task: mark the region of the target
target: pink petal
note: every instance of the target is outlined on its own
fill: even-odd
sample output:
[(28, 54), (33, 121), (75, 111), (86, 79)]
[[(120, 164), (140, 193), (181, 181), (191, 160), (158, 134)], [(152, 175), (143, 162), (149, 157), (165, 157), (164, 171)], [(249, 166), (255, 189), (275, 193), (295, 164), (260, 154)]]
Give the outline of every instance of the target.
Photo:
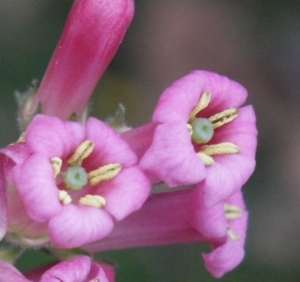
[(0, 150), (0, 241), (4, 237), (7, 231), (7, 216), (8, 210), (7, 212), (8, 207), (7, 186), (7, 182), (12, 179), (11, 174), (12, 169), (16, 163), (22, 163), (29, 155), (28, 151), (22, 142), (17, 144), (8, 146)]
[(93, 252), (138, 247), (172, 244), (185, 243), (205, 242), (210, 241), (193, 228), (188, 221), (188, 210), (192, 190), (183, 190), (171, 192), (151, 195), (140, 210), (130, 215), (123, 220), (116, 223), (114, 229), (106, 238), (84, 247), (89, 251)]
[(131, 166), (137, 162), (137, 158), (130, 148), (128, 144), (123, 140), (119, 134), (114, 131), (114, 130), (104, 123), (94, 118), (89, 118), (86, 127), (87, 132), (86, 135), (87, 140), (89, 140), (95, 143), (95, 147), (92, 153), (84, 163), (84, 166), (89, 170), (100, 168), (98, 167), (109, 164), (118, 163), (125, 167)]
[(77, 122), (64, 122), (57, 118), (41, 115), (37, 115), (27, 129), (25, 133), (26, 144), (31, 151), (35, 153), (41, 153), (46, 156), (50, 158), (57, 157), (63, 158), (73, 153), (78, 146), (84, 141), (85, 133), (84, 125)]
[(186, 126), (186, 122), (160, 124), (156, 129), (152, 144), (140, 161), (140, 166), (145, 172), (151, 176), (165, 182), (170, 187), (193, 184), (202, 180), (206, 175), (206, 170), (201, 160), (197, 155), (191, 142), (191, 138)]
[(227, 242), (214, 250), (209, 254), (203, 254), (206, 269), (216, 278), (220, 278), (226, 273), (230, 271), (240, 264), (243, 259), (245, 254), (244, 250), (240, 245), (228, 238)]
[(71, 260), (59, 263), (50, 269), (45, 272), (42, 276), (40, 282), (64, 281), (73, 282), (84, 282), (89, 280), (87, 280), (91, 267), (91, 260), (89, 257), (85, 256), (81, 256)]
[(26, 279), (15, 267), (4, 261), (0, 261), (0, 276), (1, 274), (0, 281), (3, 282), (7, 282), (11, 281), (16, 282), (31, 282), (31, 281)]
[(70, 13), (62, 35), (50, 62), (38, 93), (38, 99), (42, 104), (42, 113), (51, 116), (56, 116), (66, 121), (74, 113), (81, 117), (88, 100), (98, 81), (116, 52), (132, 19), (134, 11), (133, 0), (76, 0)]
[(244, 87), (234, 81), (228, 79), (227, 77), (219, 75), (215, 73), (204, 71), (194, 71), (176, 81), (168, 88), (163, 92), (153, 115), (153, 121), (162, 123), (171, 122), (188, 122), (191, 111), (194, 109), (203, 93), (208, 92), (212, 95), (211, 101), (208, 108), (202, 112), (204, 115), (208, 113), (217, 113), (229, 108), (237, 108), (243, 104), (247, 96), (247, 92)]
[(255, 166), (255, 159), (254, 159), (257, 143), (257, 131), (255, 123), (255, 115), (251, 106), (240, 108), (240, 112), (238, 117), (230, 123), (226, 125), (215, 134), (213, 142), (215, 143), (226, 142), (231, 142), (240, 148), (240, 153), (236, 154), (222, 155), (214, 157), (215, 163), (212, 167), (207, 167), (207, 175), (204, 181), (199, 184), (199, 188), (205, 191), (204, 197), (207, 205), (212, 206), (226, 199), (240, 189), (250, 177), (254, 170)]
[(120, 173), (114, 179), (104, 182), (97, 186), (97, 190), (94, 192), (102, 196), (106, 199), (106, 204), (105, 209), (114, 216), (117, 221), (121, 220), (133, 212), (141, 208), (141, 207), (148, 197), (151, 187), (149, 181), (137, 166), (129, 168), (122, 169)]
[(223, 202), (214, 206), (208, 208), (205, 204), (203, 197), (203, 190), (196, 188), (193, 192), (191, 198), (191, 203), (189, 207), (190, 214), (189, 221), (193, 227), (197, 229), (200, 233), (209, 238), (219, 239), (223, 239), (227, 237), (227, 222), (224, 211), (224, 204)]
[(94, 241), (99, 240), (108, 235), (111, 231), (113, 227), (113, 222), (110, 216), (104, 210), (91, 207), (77, 206), (72, 204), (64, 206), (60, 214), (50, 219), (49, 224), (49, 235), (54, 245), (60, 248), (75, 248)]
[(150, 146), (151, 145), (154, 133), (157, 126), (157, 123), (152, 122), (147, 124), (146, 124), (136, 128), (134, 128), (125, 132), (121, 134), (122, 138), (129, 144), (130, 148), (134, 151), (138, 158), (140, 160)]
[(24, 205), (23, 201), (15, 187), (10, 182), (7, 188), (8, 204), (8, 210), (7, 210), (9, 222), (9, 233), (18, 235), (18, 241), (23, 244), (32, 246), (44, 244), (49, 242), (48, 233), (47, 223), (44, 222), (42, 223), (34, 221), (30, 218)]
[(58, 191), (53, 174), (53, 169), (49, 160), (42, 155), (36, 154), (28, 158), (23, 164), (15, 166), (12, 172), (15, 185), (22, 199), (29, 216), (34, 220), (40, 222), (45, 222), (60, 212), (62, 208), (58, 196)]
[(100, 265), (95, 263), (92, 263), (90, 273), (88, 278), (87, 281), (97, 281), (97, 279), (101, 282), (114, 282), (115, 280), (114, 270), (111, 266), (103, 264)]

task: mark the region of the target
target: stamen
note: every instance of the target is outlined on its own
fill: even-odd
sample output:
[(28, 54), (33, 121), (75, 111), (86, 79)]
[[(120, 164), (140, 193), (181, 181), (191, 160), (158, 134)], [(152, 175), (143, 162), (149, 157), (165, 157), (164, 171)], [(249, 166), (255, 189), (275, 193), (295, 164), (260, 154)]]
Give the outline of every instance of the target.
[(20, 136), (16, 143), (24, 143), (26, 141), (25, 138), (25, 133), (23, 132)]
[(66, 205), (71, 203), (72, 201), (72, 199), (68, 193), (64, 190), (59, 190), (59, 199), (62, 203), (62, 204)]
[(209, 156), (211, 156), (223, 154), (235, 154), (240, 152), (240, 151), (239, 147), (232, 143), (228, 142), (223, 142), (225, 143), (222, 143), (214, 145), (203, 145), (201, 148), (200, 152), (205, 154)]
[(60, 172), (62, 164), (62, 160), (60, 158), (56, 157), (55, 157), (51, 159), (51, 163), (53, 170), (53, 175), (55, 179)]
[(105, 180), (109, 180), (117, 176), (119, 172), (120, 172), (122, 168), (121, 164), (109, 164), (104, 166), (103, 166), (95, 170), (90, 172), (88, 175), (89, 181), (90, 179), (90, 184), (91, 186), (95, 186), (99, 184), (101, 182)]
[(92, 152), (95, 146), (95, 145), (92, 141), (86, 140), (88, 141), (85, 141), (76, 149), (74, 153), (69, 159), (67, 163), (71, 166), (81, 166), (83, 160), (89, 156)]
[(193, 132), (193, 130), (191, 124), (187, 123), (187, 126), (186, 124), (187, 129), (189, 132), (190, 136), (192, 136)]
[(213, 158), (201, 152), (198, 152), (197, 154), (200, 158), (204, 164), (206, 166), (210, 166), (214, 165), (214, 161)]
[(238, 115), (239, 112), (238, 109), (227, 109), (220, 113), (218, 113), (210, 117), (209, 119), (213, 125), (213, 127), (214, 129), (222, 126), (230, 122), (235, 119)]
[(240, 236), (233, 231), (230, 226), (227, 226), (227, 233), (232, 240), (236, 241), (240, 240)]
[(202, 94), (197, 105), (196, 106), (192, 111), (190, 115), (189, 120), (190, 123), (194, 120), (196, 116), (200, 111), (204, 109), (209, 105), (211, 98), (211, 94), (208, 92), (206, 92)]
[(209, 142), (213, 136), (214, 132), (212, 123), (207, 119), (205, 118), (195, 118), (191, 124), (193, 132), (192, 134), (192, 138), (195, 143), (199, 144), (203, 144)]
[(100, 280), (98, 279), (94, 279), (92, 280), (88, 281), (90, 282), (100, 282)]
[(226, 219), (231, 220), (239, 218), (242, 216), (243, 216), (243, 210), (237, 206), (233, 205), (225, 204), (224, 207)]
[(80, 197), (79, 204), (82, 205), (89, 206), (97, 208), (101, 208), (105, 206), (106, 205), (106, 201), (104, 197), (97, 195), (87, 195), (81, 198)]

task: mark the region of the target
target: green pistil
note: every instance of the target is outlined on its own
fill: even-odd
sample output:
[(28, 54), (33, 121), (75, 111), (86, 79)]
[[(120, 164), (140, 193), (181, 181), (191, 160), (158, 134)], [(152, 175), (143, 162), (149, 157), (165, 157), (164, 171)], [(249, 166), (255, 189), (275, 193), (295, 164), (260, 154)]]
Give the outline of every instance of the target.
[(73, 166), (75, 167), (69, 167), (65, 174), (64, 181), (65, 184), (67, 188), (74, 190), (81, 190), (88, 182), (88, 176), (84, 168), (77, 166)]
[(211, 122), (208, 119), (204, 118), (195, 118), (191, 124), (192, 128), (192, 136), (191, 136), (194, 142), (198, 144), (203, 144), (209, 142), (213, 136), (214, 132), (213, 126)]

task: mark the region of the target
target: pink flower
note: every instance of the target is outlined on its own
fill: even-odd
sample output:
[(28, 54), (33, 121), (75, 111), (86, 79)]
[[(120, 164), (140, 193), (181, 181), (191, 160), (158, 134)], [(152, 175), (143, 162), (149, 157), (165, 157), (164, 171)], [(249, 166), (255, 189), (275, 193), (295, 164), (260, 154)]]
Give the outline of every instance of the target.
[(211, 246), (213, 251), (211, 253), (203, 255), (206, 267), (214, 277), (218, 278), (222, 276), (227, 272), (230, 271), (240, 264), (244, 257), (244, 247), (246, 235), (247, 223), (248, 214), (246, 210), (241, 191), (237, 192), (224, 201), (212, 207), (207, 208), (203, 197), (203, 190), (197, 188), (192, 194), (191, 201), (189, 222), (204, 236), (212, 239)]
[(63, 120), (68, 120), (74, 113), (78, 119), (81, 119), (88, 101), (99, 79), (105, 70), (115, 54), (119, 46), (132, 19), (134, 12), (134, 4), (132, 0), (76, 0), (70, 13), (62, 35), (51, 60), (36, 97), (33, 103), (24, 115), (32, 115), (37, 109), (39, 103), (41, 103), (41, 113), (47, 115), (59, 117)]
[(220, 277), (238, 265), (242, 260), (244, 256), (244, 247), (247, 223), (247, 215), (242, 197), (241, 190), (226, 200), (216, 206), (208, 208), (204, 205), (201, 193), (204, 193), (199, 189), (187, 189), (183, 190), (151, 195), (141, 209), (137, 212), (131, 215), (121, 222), (117, 223), (111, 234), (102, 240), (88, 245), (85, 248), (90, 252), (147, 246), (184, 243), (209, 243), (212, 249), (212, 252), (203, 256), (207, 270), (215, 277)]
[(40, 270), (36, 270), (26, 274), (21, 274), (18, 270), (8, 263), (0, 260), (0, 272), (1, 274), (0, 281), (29, 282), (48, 282), (52, 281), (71, 282), (91, 282), (96, 281), (107, 282), (111, 282), (115, 281), (114, 276), (113, 270), (110, 266), (106, 265), (100, 265), (92, 262), (90, 258), (86, 256), (82, 256), (71, 260), (62, 262), (57, 264), (50, 268), (42, 272)]
[[(42, 237), (49, 234), (52, 243), (56, 246), (62, 248), (73, 248), (103, 238), (113, 230), (114, 220), (119, 221), (140, 208), (148, 196), (150, 188), (149, 181), (135, 164), (137, 160), (135, 155), (117, 133), (103, 123), (93, 118), (88, 119), (86, 126), (76, 122), (63, 122), (57, 118), (37, 115), (24, 134), (26, 150), (31, 154), (22, 162), (13, 167), (11, 180), (18, 192), (8, 194), (15, 197), (9, 201), (8, 209), (10, 214), (9, 221), (15, 223), (9, 227), (9, 231), (15, 233), (23, 233), (18, 228), (31, 220), (30, 228), (23, 228), (25, 233), (31, 230), (25, 237), (32, 236), (37, 236), (37, 229)], [(13, 185), (8, 188), (14, 190)], [(16, 201), (18, 205), (14, 205)]]
[(154, 181), (163, 181), (170, 187), (200, 183), (201, 187), (205, 190), (204, 197), (208, 205), (215, 205), (239, 190), (253, 172), (255, 165), (256, 136), (255, 115), (251, 106), (241, 107), (247, 96), (246, 90), (239, 84), (223, 76), (205, 71), (194, 71), (178, 80), (165, 90), (160, 99), (153, 116), (153, 123), (158, 125), (154, 133), (153, 142), (146, 151), (140, 162), (141, 166)]

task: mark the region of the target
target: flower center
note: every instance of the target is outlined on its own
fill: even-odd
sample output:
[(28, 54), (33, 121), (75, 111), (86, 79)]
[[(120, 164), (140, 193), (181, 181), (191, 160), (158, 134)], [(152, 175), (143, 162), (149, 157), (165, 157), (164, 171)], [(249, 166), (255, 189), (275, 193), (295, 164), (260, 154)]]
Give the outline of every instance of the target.
[[(201, 96), (197, 105), (192, 111), (190, 115), (188, 125), (187, 123), (187, 128), (191, 136), (192, 141), (197, 144), (205, 144), (212, 140), (214, 133), (217, 128), (222, 126), (230, 122), (235, 119), (238, 115), (238, 109), (230, 108), (232, 109), (227, 109), (208, 118), (202, 118), (196, 117), (200, 112), (208, 106), (211, 100), (211, 94), (205, 91)], [(206, 145), (202, 146), (197, 154), (206, 166), (214, 165), (214, 160), (211, 156), (226, 154), (235, 154), (240, 152), (239, 147), (232, 143), (228, 142), (224, 142), (218, 144), (210, 145)]]
[(88, 182), (88, 175), (85, 170), (85, 169), (81, 167), (76, 166), (74, 167), (69, 167), (65, 173), (64, 182), (67, 188), (74, 190), (81, 190)]
[(204, 118), (195, 118), (192, 122), (191, 124), (192, 128), (192, 136), (191, 136), (194, 142), (198, 144), (201, 144), (209, 142), (213, 136), (214, 131), (213, 126), (213, 125), (208, 119)]
[[(80, 144), (73, 154), (66, 162), (68, 166), (65, 172), (61, 172), (63, 162), (60, 158), (56, 157), (51, 159), (51, 163), (53, 170), (53, 175), (55, 179), (60, 175), (62, 176), (62, 180), (65, 186), (64, 190), (58, 190), (58, 196), (62, 204), (69, 204), (73, 201), (67, 190), (69, 189), (75, 192), (76, 191), (83, 190), (88, 183), (90, 187), (97, 186), (100, 182), (107, 181), (114, 178), (118, 175), (122, 168), (121, 164), (115, 163), (102, 166), (95, 170), (88, 172), (82, 167), (82, 163), (85, 159), (89, 157), (93, 150), (96, 145), (92, 142), (88, 140)], [(106, 204), (106, 199), (99, 195), (93, 195), (87, 194), (81, 197), (78, 202), (79, 205), (89, 206), (99, 208), (103, 208)]]

